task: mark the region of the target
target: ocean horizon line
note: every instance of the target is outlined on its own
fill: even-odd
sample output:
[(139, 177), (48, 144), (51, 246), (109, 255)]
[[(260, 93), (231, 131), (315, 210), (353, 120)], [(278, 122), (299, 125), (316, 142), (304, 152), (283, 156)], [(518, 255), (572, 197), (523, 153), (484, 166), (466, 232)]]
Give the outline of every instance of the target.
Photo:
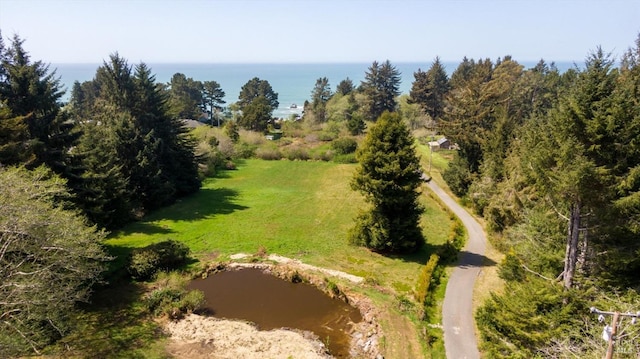
[[(375, 61), (380, 64), (388, 60), (363, 61), (332, 61), (330, 62), (316, 61), (301, 62), (297, 61), (288, 62), (284, 61), (278, 62), (265, 61), (251, 62), (237, 61), (239, 62), (223, 62), (213, 61), (209, 62), (197, 61), (172, 61), (168, 62), (162, 61), (144, 61), (132, 62), (127, 60), (130, 64), (134, 64), (144, 63), (148, 65), (247, 65), (251, 66), (260, 65), (360, 65), (364, 64), (371, 65)], [(512, 58), (515, 61), (521, 64), (536, 64), (542, 60), (547, 64), (578, 64), (585, 61), (584, 59), (579, 61), (575, 60), (549, 60), (542, 58), (535, 60), (520, 60)], [(101, 65), (107, 60), (105, 59), (100, 62), (44, 62), (42, 63), (53, 65)], [(435, 59), (423, 61), (390, 61), (391, 65), (400, 64), (426, 64), (430, 65), (434, 63)], [(440, 59), (440, 62), (448, 64), (455, 63), (461, 63), (464, 59), (456, 60), (446, 60)], [(476, 61), (488, 59), (492, 61), (496, 61), (504, 57), (494, 59), (490, 58), (475, 58), (467, 57), (467, 59)]]

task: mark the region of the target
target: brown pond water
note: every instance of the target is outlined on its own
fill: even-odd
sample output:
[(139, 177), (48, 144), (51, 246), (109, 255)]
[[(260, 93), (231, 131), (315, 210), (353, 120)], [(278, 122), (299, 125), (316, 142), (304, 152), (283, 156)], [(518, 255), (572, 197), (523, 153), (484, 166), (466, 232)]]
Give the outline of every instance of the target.
[(204, 292), (208, 308), (216, 318), (241, 319), (254, 322), (260, 330), (268, 330), (285, 327), (314, 332), (327, 345), (331, 355), (340, 358), (347, 358), (349, 354), (350, 337), (348, 333), (351, 323), (361, 322), (362, 318), (358, 310), (338, 299), (331, 298), (314, 286), (304, 283), (292, 283), (263, 272), (259, 269), (244, 269), (220, 272), (203, 279), (196, 279), (190, 283), (189, 289), (198, 289)]

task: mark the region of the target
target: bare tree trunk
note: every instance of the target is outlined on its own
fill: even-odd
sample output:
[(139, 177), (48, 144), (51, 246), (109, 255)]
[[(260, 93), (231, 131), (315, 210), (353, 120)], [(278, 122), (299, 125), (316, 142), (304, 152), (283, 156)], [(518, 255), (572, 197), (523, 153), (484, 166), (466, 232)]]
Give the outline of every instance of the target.
[(589, 272), (589, 267), (587, 263), (589, 259), (590, 255), (589, 250), (588, 236), (589, 232), (588, 223), (588, 213), (583, 220), (581, 220), (582, 225), (581, 229), (582, 235), (582, 241), (580, 247), (580, 253), (578, 254), (578, 258), (577, 269), (580, 274), (586, 276)]
[(564, 267), (564, 287), (568, 289), (572, 287), (573, 283), (573, 278), (575, 273), (578, 256), (578, 246), (579, 240), (580, 220), (581, 206), (579, 200), (571, 206), (571, 212), (568, 227), (567, 242)]

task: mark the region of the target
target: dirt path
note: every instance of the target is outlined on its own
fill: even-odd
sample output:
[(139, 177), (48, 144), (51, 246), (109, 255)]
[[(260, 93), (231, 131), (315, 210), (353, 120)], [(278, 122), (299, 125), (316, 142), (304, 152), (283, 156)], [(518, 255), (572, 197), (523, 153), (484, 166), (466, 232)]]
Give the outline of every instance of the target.
[[(354, 283), (361, 283), (364, 279), (364, 278), (346, 273), (341, 271), (318, 267), (301, 262), (301, 261), (281, 256), (274, 254), (272, 254), (267, 257), (267, 259), (278, 263), (292, 265), (303, 270), (307, 270), (319, 272), (329, 275), (345, 279), (350, 281)], [(250, 255), (243, 253), (239, 253), (237, 254), (231, 255), (231, 259), (235, 260), (250, 257)], [(234, 264), (238, 266), (238, 263)]]
[(431, 189), (460, 219), (467, 229), (469, 236), (468, 242), (459, 255), (457, 267), (452, 272), (447, 285), (443, 307), (443, 318), (444, 340), (447, 359), (471, 359), (480, 358), (475, 331), (472, 303), (474, 285), (483, 263), (486, 246), (486, 237), (480, 224), (465, 210), (433, 181), (429, 181), (428, 185)]

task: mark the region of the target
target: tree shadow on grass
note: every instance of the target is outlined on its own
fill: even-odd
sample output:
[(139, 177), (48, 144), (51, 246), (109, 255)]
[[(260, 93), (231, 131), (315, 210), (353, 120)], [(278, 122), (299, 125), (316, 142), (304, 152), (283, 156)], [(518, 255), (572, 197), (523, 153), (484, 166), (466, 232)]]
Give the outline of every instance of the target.
[(225, 188), (201, 188), (198, 192), (177, 200), (174, 204), (164, 207), (153, 212), (144, 217), (141, 221), (132, 223), (128, 225), (116, 232), (119, 235), (130, 235), (135, 233), (154, 234), (169, 234), (174, 232), (167, 226), (162, 226), (153, 222), (162, 220), (185, 221), (196, 221), (218, 215), (230, 214), (236, 211), (247, 209), (248, 207), (235, 203), (235, 200), (239, 195), (238, 191)]
[(390, 258), (399, 259), (408, 262), (412, 262), (422, 264), (426, 264), (432, 254), (438, 254), (440, 257), (440, 264), (444, 264), (448, 267), (455, 267), (459, 266), (463, 268), (476, 267), (491, 267), (496, 265), (497, 263), (491, 259), (485, 256), (463, 250), (456, 252), (453, 248), (446, 244), (439, 244), (435, 245), (430, 243), (425, 243), (417, 252), (402, 255), (394, 254), (387, 254), (386, 256)]
[(135, 303), (140, 302), (145, 288), (140, 284), (122, 281), (114, 284), (96, 289), (91, 298), (91, 303), (79, 305), (79, 312), (75, 319), (77, 327), (74, 331), (60, 341), (57, 345), (65, 350), (65, 354), (74, 357), (115, 358), (125, 357), (130, 358), (141, 357), (135, 351), (147, 347), (155, 341), (163, 337), (162, 331), (156, 323), (152, 320), (143, 306)]
[(184, 221), (195, 221), (221, 214), (230, 214), (237, 211), (244, 210), (248, 208), (235, 202), (239, 195), (238, 191), (226, 188), (201, 188), (199, 192), (182, 199), (166, 209), (162, 214), (166, 216), (165, 218)]

